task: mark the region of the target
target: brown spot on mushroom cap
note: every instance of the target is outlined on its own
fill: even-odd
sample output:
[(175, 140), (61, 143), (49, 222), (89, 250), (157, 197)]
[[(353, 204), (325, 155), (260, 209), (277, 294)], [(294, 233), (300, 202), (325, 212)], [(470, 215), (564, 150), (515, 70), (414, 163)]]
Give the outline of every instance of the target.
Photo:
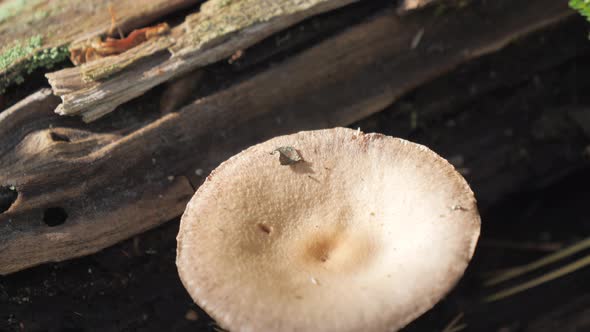
[[(462, 275), (473, 254), (480, 230), (480, 219), (473, 194), (463, 177), (445, 160), (427, 148), (401, 139), (374, 134), (364, 134), (347, 128), (334, 128), (277, 137), (243, 151), (220, 165), (212, 179), (201, 186), (188, 205), (182, 219), (178, 237), (177, 264), (181, 280), (194, 300), (225, 328), (234, 331), (382, 331), (399, 329), (429, 309), (451, 289)], [(305, 160), (308, 171), (298, 172), (292, 167), (281, 166), (269, 152), (277, 146), (295, 146)], [(309, 173), (319, 181), (308, 181)], [(261, 225), (272, 232), (261, 231)]]

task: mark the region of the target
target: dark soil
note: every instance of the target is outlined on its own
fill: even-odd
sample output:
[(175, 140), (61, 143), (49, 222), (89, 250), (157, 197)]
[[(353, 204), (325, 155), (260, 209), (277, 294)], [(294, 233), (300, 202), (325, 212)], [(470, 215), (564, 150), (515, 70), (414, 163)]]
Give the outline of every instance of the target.
[[(474, 259), (460, 285), (442, 302), (408, 327), (406, 331), (441, 331), (458, 313), (463, 313), (464, 331), (590, 331), (590, 267), (497, 302), (483, 303), (483, 296), (539, 275), (590, 254), (586, 251), (546, 268), (495, 288), (485, 288), (482, 283), (483, 276), (492, 271), (527, 263), (590, 235), (590, 222), (587, 203), (590, 199), (590, 163), (584, 157), (584, 148), (590, 144), (588, 133), (558, 126), (556, 121), (544, 128), (544, 141), (523, 140), (519, 132), (532, 130), (531, 123), (545, 113), (551, 119), (558, 119), (564, 107), (589, 112), (590, 100), (586, 87), (590, 86), (589, 42), (584, 39), (586, 26), (580, 20), (561, 25), (543, 34), (544, 44), (536, 44), (537, 36), (521, 41), (520, 45), (459, 68), (451, 74), (417, 90), (386, 110), (350, 127), (408, 138), (425, 144), (449, 158), (463, 151), (474, 151), (470, 143), (482, 145), (477, 155), (489, 153), (483, 140), (506, 136), (508, 129), (517, 134), (508, 136), (505, 146), (524, 144), (529, 152), (529, 163), (548, 166), (534, 169), (547, 181), (519, 181), (521, 162), (507, 163), (502, 174), (487, 179), (477, 168), (466, 174), (478, 197), (482, 197), (482, 236)], [(163, 226), (90, 256), (61, 263), (48, 264), (0, 278), (0, 331), (214, 331), (219, 328), (189, 297), (179, 280), (175, 265), (176, 236), (179, 220), (173, 220)], [(496, 83), (491, 84), (487, 78), (493, 71)], [(548, 132), (560, 136), (552, 140)], [(449, 151), (447, 146), (456, 146), (457, 150)], [(504, 185), (500, 191), (493, 182)], [(497, 192), (505, 193), (497, 200)], [(466, 165), (478, 165), (467, 160)]]

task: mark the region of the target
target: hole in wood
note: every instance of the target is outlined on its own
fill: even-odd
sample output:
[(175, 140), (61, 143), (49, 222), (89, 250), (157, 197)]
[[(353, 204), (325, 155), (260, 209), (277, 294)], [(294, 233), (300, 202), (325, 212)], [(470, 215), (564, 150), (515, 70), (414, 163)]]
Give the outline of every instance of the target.
[(70, 139), (66, 135), (60, 134), (53, 132), (52, 133), (51, 131), (50, 136), (53, 141), (70, 142)]
[(47, 225), (51, 227), (53, 227), (61, 225), (65, 222), (68, 217), (67, 213), (66, 213), (65, 209), (64, 209), (60, 207), (53, 207), (45, 209), (43, 216), (43, 222)]
[(18, 196), (18, 192), (16, 190), (13, 186), (4, 186), (0, 187), (0, 213), (2, 213), (8, 210), (16, 200)]

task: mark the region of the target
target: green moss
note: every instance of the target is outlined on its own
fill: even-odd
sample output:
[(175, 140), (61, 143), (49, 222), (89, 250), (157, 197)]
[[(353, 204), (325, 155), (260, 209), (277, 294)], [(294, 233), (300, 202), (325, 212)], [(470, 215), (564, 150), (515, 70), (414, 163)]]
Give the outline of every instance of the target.
[(27, 73), (31, 73), (33, 71), (38, 68), (52, 68), (56, 64), (65, 61), (69, 56), (69, 51), (67, 46), (58, 46), (60, 47), (49, 48), (38, 52), (33, 56), (32, 60), (27, 63), (25, 68)]
[(262, 22), (304, 11), (319, 4), (320, 0), (295, 1), (285, 0), (276, 0), (272, 1), (272, 5), (256, 0), (245, 0), (237, 1), (219, 0), (212, 4), (223, 7), (223, 11), (211, 16), (204, 18), (197, 14), (190, 15), (186, 18), (186, 22), (190, 29), (175, 45), (172, 49), (172, 52), (179, 52), (179, 55), (184, 54), (191, 53), (201, 48), (208, 43), (213, 43), (217, 40), (225, 38), (232, 34)]
[(67, 45), (45, 49), (41, 49), (43, 42), (42, 36), (36, 35), (25, 41), (21, 41), (17, 42), (12, 46), (8, 48), (0, 54), (0, 72), (4, 72), (0, 79), (0, 94), (4, 92), (5, 88), (13, 83), (20, 84), (24, 82), (24, 75), (29, 74), (39, 68), (51, 68), (56, 64), (65, 61), (69, 55), (69, 51)]
[(118, 72), (124, 68), (124, 65), (117, 64), (113, 64), (108, 66), (97, 68), (90, 72), (86, 72), (82, 69), (82, 77), (85, 82), (89, 82), (107, 78), (113, 74)]
[(590, 21), (590, 0), (569, 0), (569, 5), (571, 8), (576, 10), (588, 20)]
[(0, 71), (3, 71), (10, 67), (11, 65), (21, 59), (31, 55), (39, 48), (42, 46), (42, 38), (40, 35), (36, 35), (23, 42), (24, 41), (18, 41), (11, 47), (7, 49), (0, 54)]

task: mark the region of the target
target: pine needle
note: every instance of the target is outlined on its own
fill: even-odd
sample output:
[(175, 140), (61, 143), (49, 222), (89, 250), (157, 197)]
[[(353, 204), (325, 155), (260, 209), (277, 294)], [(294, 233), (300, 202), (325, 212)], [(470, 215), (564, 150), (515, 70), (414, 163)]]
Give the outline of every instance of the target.
[(495, 276), (490, 278), (484, 282), (484, 286), (492, 286), (505, 281), (509, 280), (558, 261), (573, 255), (590, 247), (590, 237), (589, 237), (575, 244), (558, 251), (552, 254), (546, 256), (538, 260), (525, 265), (506, 270)]
[(443, 332), (457, 332), (463, 330), (468, 325), (464, 324), (458, 324), (459, 321), (463, 318), (464, 314), (465, 313), (461, 312), (455, 316), (447, 325), (442, 331)]
[(563, 276), (588, 266), (590, 266), (590, 255), (582, 258), (553, 271), (518, 285), (498, 292), (484, 298), (484, 302), (491, 302), (499, 300), (532, 288), (544, 283)]

